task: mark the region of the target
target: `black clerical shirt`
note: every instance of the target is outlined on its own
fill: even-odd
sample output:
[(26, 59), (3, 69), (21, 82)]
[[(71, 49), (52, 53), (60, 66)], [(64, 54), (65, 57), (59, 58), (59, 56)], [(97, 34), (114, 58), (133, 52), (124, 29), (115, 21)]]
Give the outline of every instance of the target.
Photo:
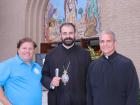
[(116, 52), (115, 51), (112, 55), (107, 58), (104, 56), (102, 56), (98, 59), (92, 62), (89, 68), (88, 75), (87, 84), (88, 96), (87, 94), (88, 105), (138, 105), (137, 102), (137, 95), (139, 86), (137, 74), (134, 66), (131, 60), (121, 55)]
[[(47, 54), (44, 66), (43, 67), (42, 79), (42, 83), (48, 90), (49, 88), (48, 97), (48, 105), (86, 105), (86, 78), (89, 62), (90, 64), (90, 56), (88, 52), (84, 49), (76, 45), (69, 49), (64, 48), (62, 45), (59, 45), (58, 47), (48, 54)], [(63, 74), (64, 70), (65, 67), (66, 69), (68, 65), (70, 61), (69, 69), (68, 67), (67, 73), (69, 76), (69, 80), (67, 84), (65, 85), (64, 85), (61, 80), (59, 87), (55, 87), (55, 89), (51, 89), (50, 87), (50, 83), (52, 79), (55, 75), (55, 69), (58, 68), (59, 68), (60, 72), (59, 73), (60, 78)]]

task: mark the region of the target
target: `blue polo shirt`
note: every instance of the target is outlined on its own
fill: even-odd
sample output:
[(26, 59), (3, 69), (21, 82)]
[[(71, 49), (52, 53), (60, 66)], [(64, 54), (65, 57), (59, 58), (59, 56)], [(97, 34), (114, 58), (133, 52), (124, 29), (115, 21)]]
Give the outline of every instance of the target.
[(41, 67), (36, 63), (32, 61), (31, 64), (32, 65), (29, 65), (23, 62), (23, 61), (17, 54), (16, 56), (1, 63), (0, 64), (0, 84), (1, 88), (3, 85), (4, 89), (4, 93), (5, 95), (11, 103), (13, 105), (42, 105), (42, 88), (40, 80), (42, 75), (41, 74)]

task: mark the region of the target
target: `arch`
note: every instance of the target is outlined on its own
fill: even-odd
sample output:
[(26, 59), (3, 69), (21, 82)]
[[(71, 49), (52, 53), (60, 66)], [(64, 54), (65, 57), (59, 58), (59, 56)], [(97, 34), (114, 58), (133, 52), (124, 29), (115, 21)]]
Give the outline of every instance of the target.
[[(40, 43), (44, 41), (44, 24), (45, 24), (44, 22), (45, 12), (48, 2), (48, 0), (27, 0), (27, 2), (25, 12), (25, 36), (27, 36), (33, 38), (33, 40), (35, 40), (38, 46), (40, 45)], [(38, 53), (40, 48), (39, 46), (37, 49)]]

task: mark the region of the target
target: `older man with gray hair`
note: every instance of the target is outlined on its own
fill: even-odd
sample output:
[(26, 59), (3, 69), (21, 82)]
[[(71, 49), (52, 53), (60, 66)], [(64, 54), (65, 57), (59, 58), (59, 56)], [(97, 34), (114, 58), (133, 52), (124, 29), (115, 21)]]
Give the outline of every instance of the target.
[(99, 59), (93, 61), (90, 65), (87, 78), (87, 96), (88, 104), (86, 105), (138, 105), (137, 98), (139, 86), (138, 77), (133, 62), (128, 58), (116, 52), (116, 38), (114, 32), (110, 31), (102, 31), (99, 36), (99, 38), (100, 48), (103, 54)]

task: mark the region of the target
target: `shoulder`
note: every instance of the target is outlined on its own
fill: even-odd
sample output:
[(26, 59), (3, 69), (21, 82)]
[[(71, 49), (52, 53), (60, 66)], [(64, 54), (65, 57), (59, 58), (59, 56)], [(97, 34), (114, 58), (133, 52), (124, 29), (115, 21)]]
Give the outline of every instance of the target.
[(103, 55), (98, 58), (93, 60), (91, 63), (96, 64), (100, 64), (98, 63), (104, 62), (105, 59), (104, 59)]
[(85, 62), (88, 62), (86, 61), (91, 62), (91, 56), (89, 51), (87, 51), (89, 50), (81, 47), (82, 46), (75, 45), (75, 51), (78, 57), (80, 57), (82, 60), (82, 58), (85, 59)]
[(11, 58), (10, 58), (1, 62), (0, 65), (0, 72), (2, 73), (6, 72), (4, 73), (9, 73), (13, 67), (15, 67), (16, 62), (15, 59), (16, 61), (15, 57)]
[(117, 54), (117, 55), (114, 61), (115, 64), (119, 66), (118, 67), (120, 70), (125, 72), (125, 74), (131, 73), (136, 71), (133, 61), (129, 58), (121, 54)]
[(62, 47), (63, 46), (59, 45), (58, 46), (52, 49), (47, 55), (50, 56), (54, 54), (57, 54), (57, 52), (61, 51)]
[(82, 46), (76, 45), (75, 46), (75, 50), (80, 53), (87, 54), (89, 54), (89, 51), (87, 49), (80, 47)]
[(80, 46), (75, 44), (74, 46), (76, 48), (74, 49), (81, 50), (85, 51), (85, 49)]
[(95, 68), (94, 69), (100, 68), (105, 64), (106, 60), (102, 54), (99, 58), (92, 60), (89, 66), (90, 70), (91, 69)]
[(6, 66), (11, 65), (16, 62), (16, 57), (11, 57), (13, 58), (10, 58), (1, 62), (0, 61), (0, 66)]
[(129, 58), (121, 54), (117, 53), (117, 55), (116, 59), (122, 62), (123, 63), (132, 63), (132, 60)]

